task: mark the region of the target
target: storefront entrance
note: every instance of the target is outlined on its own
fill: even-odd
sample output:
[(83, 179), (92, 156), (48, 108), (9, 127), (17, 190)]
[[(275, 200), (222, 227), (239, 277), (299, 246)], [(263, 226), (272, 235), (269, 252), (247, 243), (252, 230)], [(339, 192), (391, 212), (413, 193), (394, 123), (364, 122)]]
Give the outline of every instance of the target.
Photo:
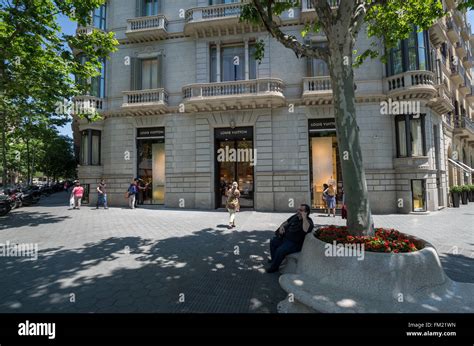
[(255, 151), (253, 148), (253, 127), (243, 127), (241, 128), (223, 128), (215, 129), (215, 167), (216, 177), (215, 181), (216, 201), (216, 208), (224, 208), (226, 203), (226, 197), (225, 193), (234, 181), (238, 182), (241, 195), (240, 204), (242, 208), (254, 208), (254, 166), (257, 160)]
[(139, 204), (164, 204), (165, 192), (165, 128), (138, 128), (137, 133), (137, 175), (140, 179), (140, 184)]
[(336, 133), (335, 122), (334, 118), (328, 118), (324, 119), (309, 119), (309, 137), (310, 159), (311, 195), (311, 207), (314, 209), (325, 209), (325, 203), (323, 197), (324, 184), (328, 184), (333, 183), (336, 188), (336, 208), (342, 208), (342, 192), (343, 184), (341, 167)]

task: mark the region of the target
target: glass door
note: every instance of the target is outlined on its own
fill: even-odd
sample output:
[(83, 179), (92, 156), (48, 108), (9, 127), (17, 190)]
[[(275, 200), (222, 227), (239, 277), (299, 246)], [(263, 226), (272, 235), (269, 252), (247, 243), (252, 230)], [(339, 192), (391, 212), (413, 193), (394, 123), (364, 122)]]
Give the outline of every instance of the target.
[[(238, 182), (240, 194), (241, 192), (240, 204), (242, 208), (254, 208), (254, 171), (252, 161), (243, 159), (244, 157), (233, 156), (229, 154), (225, 160), (218, 160), (216, 168), (217, 176), (216, 196), (217, 198), (216, 208), (225, 208), (227, 198), (226, 193), (227, 189), (231, 186), (234, 181)], [(253, 140), (218, 140), (216, 144), (216, 151), (222, 150), (226, 153), (231, 153), (234, 149), (234, 153), (243, 152), (244, 149), (246, 153), (253, 149)]]
[(140, 180), (139, 185), (140, 189), (139, 193), (138, 204), (164, 204), (165, 188), (165, 157), (164, 140), (158, 139), (137, 139), (138, 159), (137, 175)]
[(419, 212), (426, 211), (425, 196), (425, 181), (423, 180), (413, 180), (411, 181), (412, 189), (412, 199), (413, 211), (415, 212)]

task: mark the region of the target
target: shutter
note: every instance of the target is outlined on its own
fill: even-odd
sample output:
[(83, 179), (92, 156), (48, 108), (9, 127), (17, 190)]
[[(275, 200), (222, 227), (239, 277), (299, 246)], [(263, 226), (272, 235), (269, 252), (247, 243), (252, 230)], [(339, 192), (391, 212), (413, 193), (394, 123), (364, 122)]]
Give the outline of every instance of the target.
[(144, 15), (143, 10), (144, 6), (144, 0), (136, 0), (136, 17), (140, 17)]
[(157, 75), (158, 73), (157, 80), (157, 87), (160, 88), (164, 88), (164, 80), (163, 76), (164, 72), (163, 63), (163, 56), (161, 53), (157, 58)]
[(142, 75), (141, 77), (142, 71), (141, 60), (137, 58), (132, 58), (131, 61), (131, 69), (130, 86), (131, 90), (141, 90), (141, 84)]

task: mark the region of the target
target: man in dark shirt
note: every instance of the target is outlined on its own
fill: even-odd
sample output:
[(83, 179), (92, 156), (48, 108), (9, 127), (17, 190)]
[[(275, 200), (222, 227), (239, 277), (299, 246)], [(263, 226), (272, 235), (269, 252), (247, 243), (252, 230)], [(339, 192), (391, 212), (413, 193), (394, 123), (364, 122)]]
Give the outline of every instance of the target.
[(310, 212), (310, 207), (303, 203), (298, 209), (296, 214), (291, 217), (285, 222), (280, 227), (275, 233), (276, 233), (275, 237), (271, 239), (270, 243), (271, 261), (270, 259), (271, 266), (265, 271), (268, 273), (272, 273), (278, 271), (281, 264), (285, 257), (290, 254), (301, 251), (303, 244), (306, 235), (313, 230), (314, 224), (312, 220), (309, 216)]

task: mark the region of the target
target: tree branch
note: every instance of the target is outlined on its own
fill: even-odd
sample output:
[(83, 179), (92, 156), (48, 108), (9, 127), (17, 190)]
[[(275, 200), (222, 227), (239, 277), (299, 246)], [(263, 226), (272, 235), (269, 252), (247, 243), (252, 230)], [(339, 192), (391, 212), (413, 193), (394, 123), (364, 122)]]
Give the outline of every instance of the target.
[(329, 50), (324, 47), (310, 47), (312, 46), (300, 42), (293, 36), (288, 35), (281, 31), (277, 23), (274, 22), (271, 7), (274, 1), (269, 1), (267, 11), (259, 0), (252, 0), (253, 5), (257, 11), (262, 23), (270, 34), (278, 41), (286, 47), (294, 51), (298, 58), (303, 57), (309, 57), (321, 59), (325, 61), (329, 61)]

